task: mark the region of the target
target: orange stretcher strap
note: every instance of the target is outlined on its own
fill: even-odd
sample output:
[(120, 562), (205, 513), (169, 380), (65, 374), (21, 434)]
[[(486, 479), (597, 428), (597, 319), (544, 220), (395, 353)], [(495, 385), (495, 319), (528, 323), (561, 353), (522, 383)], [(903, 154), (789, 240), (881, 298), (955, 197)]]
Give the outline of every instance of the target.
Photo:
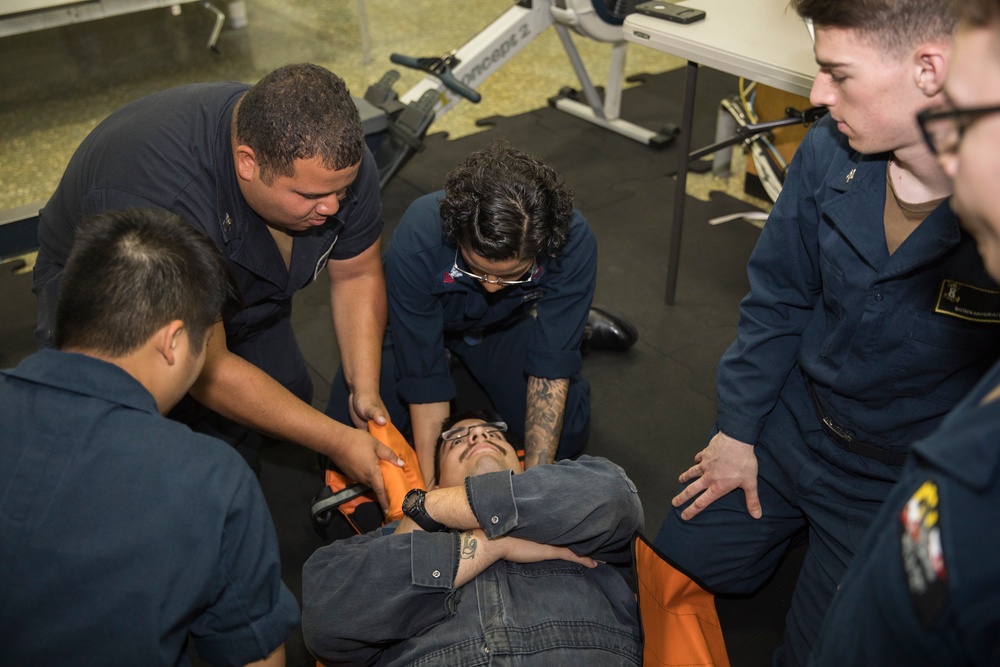
[(384, 427), (369, 420), (369, 431), (374, 437), (387, 446), (403, 460), (404, 464), (402, 468), (388, 462), (379, 460), (389, 505), (389, 510), (386, 516), (387, 523), (403, 518), (402, 509), (403, 499), (408, 491), (415, 488), (427, 489), (420, 469), (416, 453), (401, 433), (389, 422)]
[[(426, 488), (417, 459), (416, 453), (396, 427), (390, 423), (382, 426), (370, 420), (368, 424), (370, 434), (391, 449), (405, 463), (402, 468), (383, 460), (379, 461), (381, 471), (389, 503), (389, 510), (386, 516), (386, 521), (394, 521), (402, 518), (402, 501), (407, 492), (414, 488)], [(377, 503), (377, 499), (373, 491), (366, 485), (358, 483), (343, 473), (333, 470), (326, 470), (326, 485), (333, 491), (333, 495), (324, 500), (321, 507), (314, 506), (314, 514), (319, 510), (338, 509), (358, 532), (364, 532), (362, 527), (354, 524), (352, 517), (356, 509), (364, 503)]]

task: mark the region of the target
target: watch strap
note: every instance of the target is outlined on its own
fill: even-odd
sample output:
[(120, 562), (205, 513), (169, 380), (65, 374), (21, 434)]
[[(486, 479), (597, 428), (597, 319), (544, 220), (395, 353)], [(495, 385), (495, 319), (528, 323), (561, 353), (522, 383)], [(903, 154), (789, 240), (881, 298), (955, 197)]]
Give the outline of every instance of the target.
[(415, 522), (422, 529), (427, 532), (439, 532), (447, 530), (447, 526), (433, 519), (427, 512), (425, 505), (426, 491), (422, 489), (411, 489), (404, 498), (402, 509), (404, 514)]

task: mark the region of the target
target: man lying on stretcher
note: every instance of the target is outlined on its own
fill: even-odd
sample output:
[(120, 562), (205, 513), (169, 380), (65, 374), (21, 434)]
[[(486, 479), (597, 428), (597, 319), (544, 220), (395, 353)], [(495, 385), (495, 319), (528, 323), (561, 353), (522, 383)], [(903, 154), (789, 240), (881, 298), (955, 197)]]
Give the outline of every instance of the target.
[(437, 446), (435, 479), (439, 482), (430, 491), (414, 490), (405, 496), (403, 518), (370, 533), (324, 546), (311, 557), (303, 569), (303, 632), (309, 649), (324, 663), (396, 665), (432, 656), (436, 664), (471, 664), (489, 656), (501, 662), (516, 656), (529, 665), (606, 665), (641, 664), (642, 640), (635, 597), (629, 585), (631, 538), (643, 525), (643, 511), (635, 488), (622, 469), (605, 459), (585, 456), (523, 471), (514, 448), (505, 438), (506, 425), (485, 413), (467, 413), (447, 419)]

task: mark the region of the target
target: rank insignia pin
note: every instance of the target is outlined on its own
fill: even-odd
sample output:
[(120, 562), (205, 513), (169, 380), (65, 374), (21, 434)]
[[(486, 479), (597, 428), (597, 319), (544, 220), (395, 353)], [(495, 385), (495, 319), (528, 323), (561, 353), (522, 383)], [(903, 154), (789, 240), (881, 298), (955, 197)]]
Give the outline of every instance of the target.
[(846, 178), (845, 183), (849, 183), (853, 178), (855, 174), (856, 169), (852, 169), (847, 175)]
[(228, 213), (226, 213), (222, 224), (223, 229), (226, 233), (230, 231), (232, 226), (232, 221)]

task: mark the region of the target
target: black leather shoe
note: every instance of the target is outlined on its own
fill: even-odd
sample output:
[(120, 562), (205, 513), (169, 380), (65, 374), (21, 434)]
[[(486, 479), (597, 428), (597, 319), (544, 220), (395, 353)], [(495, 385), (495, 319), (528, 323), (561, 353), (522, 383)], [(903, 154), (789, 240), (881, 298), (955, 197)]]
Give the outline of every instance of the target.
[(638, 339), (637, 329), (633, 325), (622, 317), (605, 309), (591, 306), (585, 327), (581, 348), (581, 352), (585, 354), (591, 351), (625, 351), (635, 344)]

